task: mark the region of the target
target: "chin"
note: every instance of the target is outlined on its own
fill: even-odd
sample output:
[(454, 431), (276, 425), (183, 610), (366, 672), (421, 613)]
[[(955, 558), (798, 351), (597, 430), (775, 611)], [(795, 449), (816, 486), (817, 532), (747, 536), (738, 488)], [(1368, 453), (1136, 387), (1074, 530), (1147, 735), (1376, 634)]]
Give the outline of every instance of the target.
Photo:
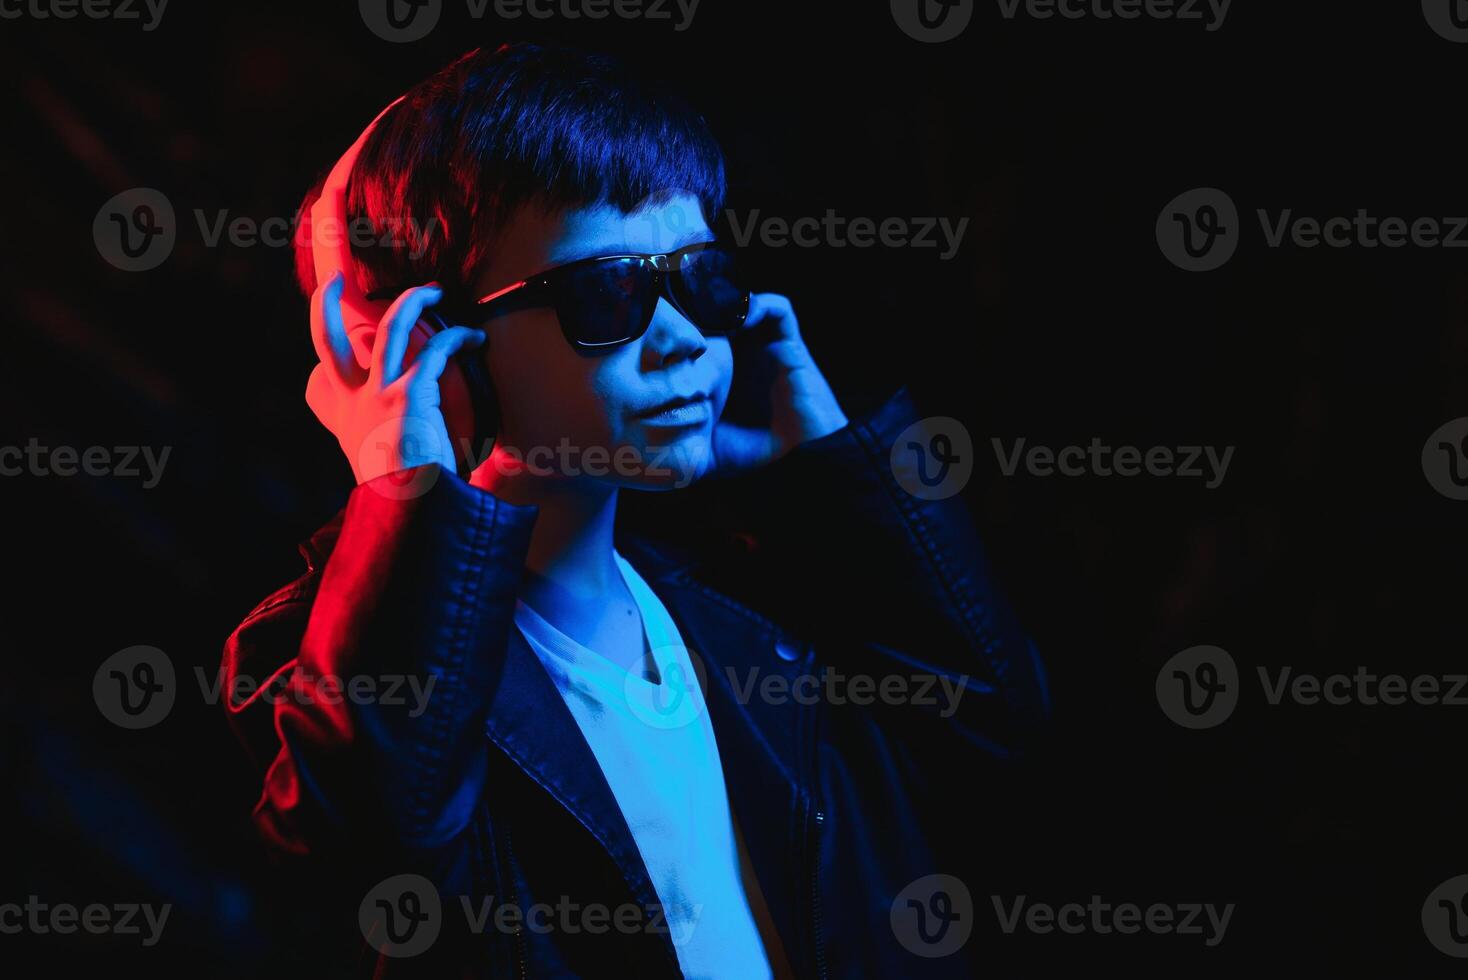
[(637, 454), (642, 464), (641, 472), (628, 475), (628, 483), (640, 489), (655, 490), (671, 490), (686, 487), (702, 477), (708, 470), (712, 461), (712, 445), (708, 427), (694, 429), (650, 431)]

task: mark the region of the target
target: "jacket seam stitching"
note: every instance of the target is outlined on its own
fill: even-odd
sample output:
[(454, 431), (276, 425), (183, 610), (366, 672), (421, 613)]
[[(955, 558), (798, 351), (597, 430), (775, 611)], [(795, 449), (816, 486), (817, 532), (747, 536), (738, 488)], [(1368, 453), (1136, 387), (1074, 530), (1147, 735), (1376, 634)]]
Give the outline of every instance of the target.
[[(430, 738), (419, 743), (417, 753), (421, 773), (413, 810), (414, 836), (428, 836), (427, 822), (433, 790), (442, 788), (441, 754), (438, 750), (449, 735), (449, 724), (461, 694), (463, 665), (468, 656), (467, 641), (473, 615), (478, 607), (478, 590), (484, 577), (482, 572), (487, 550), (493, 539), (495, 516), (493, 502), (479, 499), (474, 502), (477, 509), (474, 538), (468, 548), (472, 563), (466, 571), (470, 586), (459, 599), (457, 620), (451, 628), (453, 654), (445, 658), (442, 681), (447, 689), (430, 729)], [(487, 524), (485, 518), (486, 505), (490, 511)]]

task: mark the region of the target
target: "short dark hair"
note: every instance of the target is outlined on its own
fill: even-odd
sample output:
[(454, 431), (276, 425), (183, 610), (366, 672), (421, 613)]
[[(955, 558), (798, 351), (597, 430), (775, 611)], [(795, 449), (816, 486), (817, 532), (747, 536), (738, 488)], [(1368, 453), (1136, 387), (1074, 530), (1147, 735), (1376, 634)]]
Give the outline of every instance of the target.
[[(698, 198), (708, 221), (721, 209), (726, 189), (723, 155), (702, 116), (662, 84), (639, 75), (614, 57), (567, 48), (519, 43), (470, 52), (417, 85), (375, 126), (353, 168), (346, 193), (348, 222), (367, 219), (375, 236), (394, 241), (393, 248), (364, 245), (365, 236), (353, 236), (352, 254), (362, 290), (400, 289), (434, 279), (453, 292), (467, 288), (497, 229), (519, 206), (536, 202), (549, 209), (613, 205), (626, 212), (680, 190)], [(297, 276), (308, 297), (316, 287), (308, 233), (295, 235)], [(299, 227), (320, 192), (324, 171), (296, 215)]]

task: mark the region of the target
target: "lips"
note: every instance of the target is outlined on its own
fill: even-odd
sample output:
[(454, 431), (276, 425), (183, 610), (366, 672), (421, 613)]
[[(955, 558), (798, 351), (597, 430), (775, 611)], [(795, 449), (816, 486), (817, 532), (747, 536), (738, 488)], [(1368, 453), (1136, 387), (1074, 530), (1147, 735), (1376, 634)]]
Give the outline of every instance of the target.
[(664, 424), (689, 424), (702, 421), (707, 418), (709, 407), (709, 395), (701, 392), (688, 395), (675, 397), (637, 414), (637, 417), (645, 421)]

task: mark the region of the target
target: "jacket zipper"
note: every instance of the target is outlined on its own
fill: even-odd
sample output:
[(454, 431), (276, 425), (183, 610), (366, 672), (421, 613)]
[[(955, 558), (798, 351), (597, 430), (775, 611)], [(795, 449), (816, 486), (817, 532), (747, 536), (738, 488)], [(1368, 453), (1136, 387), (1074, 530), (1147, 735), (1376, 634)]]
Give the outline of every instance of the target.
[[(809, 849), (809, 875), (808, 879), (812, 942), (816, 978), (824, 980), (828, 975), (824, 944), (824, 929), (819, 881), (822, 833), (826, 818), (824, 811), (817, 806), (820, 715), (821, 702), (819, 698), (808, 712), (808, 717), (804, 726), (804, 759), (802, 767), (807, 773), (805, 786), (801, 787), (804, 797), (805, 844)], [(808, 649), (803, 662), (808, 670), (816, 665), (814, 653)]]
[[(523, 917), (523, 909), (520, 903), (518, 890), (516, 885), (515, 868), (512, 839), (507, 828), (504, 832), (508, 887), (513, 905), (518, 911), (517, 920)], [(525, 950), (524, 921), (517, 921), (514, 933), (515, 962), (516, 976), (521, 980), (525, 980), (528, 974), (528, 958)]]
[(823, 980), (828, 975), (825, 957), (821, 901), (819, 888), (820, 840), (826, 814), (817, 808), (814, 812), (814, 828), (811, 835), (810, 892), (816, 975)]

